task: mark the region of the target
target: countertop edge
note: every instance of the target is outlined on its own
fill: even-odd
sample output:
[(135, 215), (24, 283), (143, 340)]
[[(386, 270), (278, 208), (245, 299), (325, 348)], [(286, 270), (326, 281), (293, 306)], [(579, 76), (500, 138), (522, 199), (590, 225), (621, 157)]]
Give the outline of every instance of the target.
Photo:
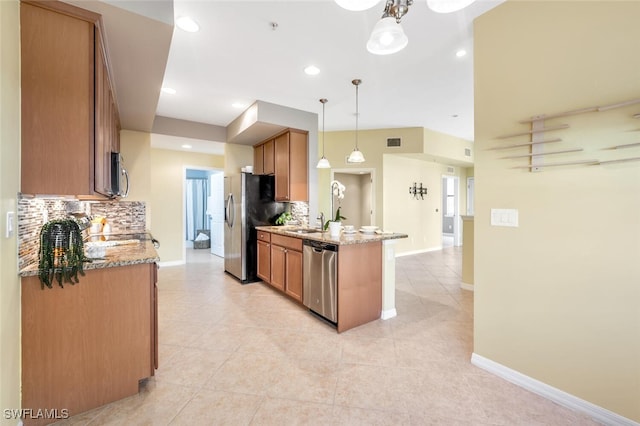
[[(107, 253), (106, 260), (101, 260), (83, 263), (83, 271), (98, 269), (127, 266), (149, 263), (158, 263), (160, 259), (151, 241), (144, 241), (144, 244), (138, 245), (137, 249), (132, 252), (130, 247), (124, 246), (107, 247)], [(37, 276), (39, 273), (38, 265), (36, 264), (23, 269), (18, 272), (19, 277)]]
[(407, 234), (398, 233), (382, 234), (366, 234), (359, 232), (352, 234), (347, 234), (341, 233), (340, 237), (331, 237), (328, 232), (313, 232), (309, 233), (305, 232), (302, 233), (295, 231), (301, 227), (297, 226), (285, 226), (256, 226), (256, 230), (297, 238), (331, 243), (340, 245), (363, 244), (387, 240), (408, 238)]

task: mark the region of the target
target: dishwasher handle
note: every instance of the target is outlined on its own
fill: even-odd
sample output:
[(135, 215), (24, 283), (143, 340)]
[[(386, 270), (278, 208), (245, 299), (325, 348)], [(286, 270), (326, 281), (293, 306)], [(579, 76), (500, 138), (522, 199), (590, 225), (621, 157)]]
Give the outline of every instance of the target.
[(338, 245), (330, 243), (312, 240), (306, 239), (303, 241), (303, 245), (308, 246), (312, 248), (314, 252), (319, 253), (323, 251), (327, 251), (338, 252)]

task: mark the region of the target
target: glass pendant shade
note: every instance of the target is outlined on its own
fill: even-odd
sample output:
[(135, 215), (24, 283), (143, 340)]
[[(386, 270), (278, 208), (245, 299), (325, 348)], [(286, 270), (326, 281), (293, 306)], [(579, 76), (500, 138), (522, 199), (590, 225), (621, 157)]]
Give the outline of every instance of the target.
[(381, 55), (393, 54), (405, 48), (408, 43), (408, 39), (399, 23), (397, 23), (395, 18), (391, 17), (385, 17), (376, 23), (367, 44), (367, 50), (371, 53)]
[(427, 4), (430, 9), (435, 12), (440, 13), (449, 13), (458, 11), (472, 4), (476, 0), (427, 0)]
[(380, 2), (380, 0), (335, 0), (336, 3), (341, 7), (347, 10), (354, 11), (361, 11), (366, 10), (371, 8)]
[(331, 166), (327, 158), (323, 156), (320, 159), (318, 162), (316, 167), (319, 169), (324, 169), (331, 168)]
[(365, 162), (365, 159), (363, 153), (356, 148), (351, 152), (347, 160), (348, 163), (361, 163)]

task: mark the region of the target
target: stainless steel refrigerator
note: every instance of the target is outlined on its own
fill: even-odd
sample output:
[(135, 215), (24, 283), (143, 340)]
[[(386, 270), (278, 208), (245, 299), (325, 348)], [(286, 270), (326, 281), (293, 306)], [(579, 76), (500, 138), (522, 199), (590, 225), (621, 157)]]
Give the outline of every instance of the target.
[(286, 203), (274, 202), (275, 185), (274, 176), (256, 175), (244, 172), (235, 175), (225, 176), (224, 181), (225, 205), (224, 244), (225, 258), (224, 256), (225, 271), (236, 277), (242, 283), (260, 281), (256, 274), (257, 270), (257, 259), (256, 226), (267, 225), (273, 225), (278, 216), (286, 210)]

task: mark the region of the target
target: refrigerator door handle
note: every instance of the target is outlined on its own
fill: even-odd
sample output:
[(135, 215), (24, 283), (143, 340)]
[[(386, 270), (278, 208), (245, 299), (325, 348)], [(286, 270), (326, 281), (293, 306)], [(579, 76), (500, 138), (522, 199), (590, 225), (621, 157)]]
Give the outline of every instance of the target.
[(234, 226), (235, 218), (235, 205), (234, 198), (232, 193), (230, 193), (228, 197), (227, 204), (225, 212), (225, 216), (227, 224), (231, 229)]

